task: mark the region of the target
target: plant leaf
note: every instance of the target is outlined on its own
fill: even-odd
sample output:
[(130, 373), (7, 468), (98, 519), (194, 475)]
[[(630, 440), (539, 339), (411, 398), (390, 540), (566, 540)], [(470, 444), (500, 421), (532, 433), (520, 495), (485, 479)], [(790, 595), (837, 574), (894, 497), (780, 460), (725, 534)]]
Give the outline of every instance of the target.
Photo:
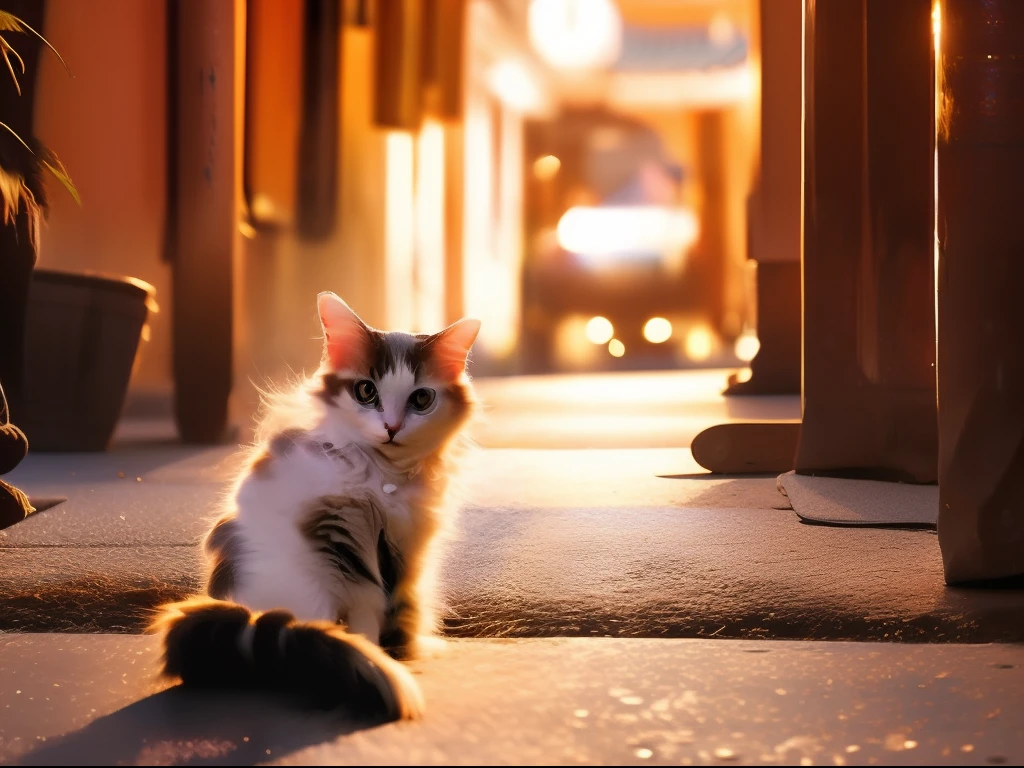
[(20, 19), (13, 14), (7, 11), (0, 10), (0, 31), (15, 31), (22, 32)]
[(0, 35), (0, 47), (5, 48), (5, 58), (7, 50), (14, 55), (20, 65), (21, 73), (25, 74), (25, 64), (22, 58), (12, 46)]
[(28, 219), (28, 233), (30, 245), (35, 248), (38, 242), (39, 229), (43, 211), (21, 175), (11, 173), (0, 167), (0, 222), (7, 224), (15, 220), (23, 203)]
[(63, 164), (53, 153), (50, 153), (53, 161), (52, 163), (44, 159), (42, 162), (46, 167), (68, 191), (79, 206), (81, 206), (81, 198), (67, 170)]
[(9, 71), (16, 89), (17, 95), (21, 95), (20, 83), (9, 56), (8, 51), (14, 54), (21, 64), (22, 72), (24, 75), (24, 62), (14, 49), (0, 36), (0, 54), (3, 58)]
[[(47, 151), (48, 158), (41, 158), (41, 162), (67, 190), (79, 206), (81, 204), (81, 198), (65, 166), (52, 151)], [(6, 123), (0, 122), (0, 128), (5, 129), (27, 149), (30, 153), (35, 154), (27, 143)], [(2, 166), (0, 172), (3, 172)]]
[(23, 177), (0, 168), (0, 220), (5, 224), (18, 212), (24, 186)]
[(31, 153), (33, 152), (30, 146), (9, 126), (6, 123), (0, 122), (0, 127), (4, 128), (12, 135)]
[(71, 74), (70, 68), (59, 53), (49, 41), (32, 27), (10, 12), (0, 10), (0, 31), (13, 31), (23, 33), (30, 32), (38, 38), (49, 48), (62, 64), (70, 76)]

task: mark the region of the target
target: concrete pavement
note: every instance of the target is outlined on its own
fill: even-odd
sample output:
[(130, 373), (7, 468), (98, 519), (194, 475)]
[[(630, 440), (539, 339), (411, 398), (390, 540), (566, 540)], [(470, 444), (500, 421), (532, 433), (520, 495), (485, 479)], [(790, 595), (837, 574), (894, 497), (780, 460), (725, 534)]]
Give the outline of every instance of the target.
[(1024, 705), (1024, 648), (1017, 646), (914, 645), (764, 641), (563, 639), (453, 641), (441, 657), (413, 665), (428, 702), (424, 721), (377, 726), (347, 717), (297, 711), (260, 697), (188, 693), (152, 679), (153, 638), (101, 635), (0, 636), (0, 760), (29, 765), (94, 764), (238, 765), (243, 764), (322, 765), (641, 764), (926, 765), (1018, 764), (1024, 759), (1018, 719)]
[[(722, 399), (723, 372), (483, 380), (478, 387), (489, 408), (474, 436), (483, 447), (468, 458), (460, 535), (453, 545), (443, 576), (451, 603), (449, 634), (472, 639), (453, 642), (453, 652), (420, 665), (431, 711), (424, 723), (355, 731), (352, 723), (311, 719), (263, 701), (164, 693), (152, 680), (152, 639), (106, 633), (138, 633), (151, 606), (197, 589), (197, 544), (234, 460), (232, 448), (191, 449), (169, 442), (167, 422), (127, 422), (111, 452), (92, 455), (32, 455), (10, 478), (34, 494), (67, 496), (69, 501), (0, 533), (0, 630), (39, 633), (0, 635), (0, 761), (33, 752), (32, 762), (367, 762), (372, 763), (683, 762), (973, 763), (1021, 759), (1007, 714), (1018, 711), (1020, 648), (1003, 645), (963, 646), (953, 642), (1024, 641), (1024, 592), (945, 589), (936, 537), (930, 532), (840, 529), (801, 524), (770, 477), (710, 477), (694, 463), (686, 446), (696, 431), (721, 421), (798, 417), (797, 398)], [(877, 643), (793, 643), (765, 638), (889, 641)], [(896, 639), (947, 645), (894, 645)]]

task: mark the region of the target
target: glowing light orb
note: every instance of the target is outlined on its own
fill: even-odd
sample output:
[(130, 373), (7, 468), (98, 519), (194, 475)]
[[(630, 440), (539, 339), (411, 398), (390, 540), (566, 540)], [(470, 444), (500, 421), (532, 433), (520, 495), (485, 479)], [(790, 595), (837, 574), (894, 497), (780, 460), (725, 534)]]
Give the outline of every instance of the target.
[(602, 345), (609, 342), (612, 338), (614, 331), (612, 324), (608, 319), (600, 316), (595, 316), (588, 321), (585, 331), (586, 338), (592, 343), (596, 345)]

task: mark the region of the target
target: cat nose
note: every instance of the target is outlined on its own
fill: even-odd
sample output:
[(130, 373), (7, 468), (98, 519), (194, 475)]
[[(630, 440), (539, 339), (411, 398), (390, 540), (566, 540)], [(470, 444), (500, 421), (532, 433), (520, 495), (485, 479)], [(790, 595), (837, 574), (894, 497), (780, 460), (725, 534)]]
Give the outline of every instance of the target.
[(385, 428), (389, 436), (389, 439), (393, 439), (395, 435), (401, 428), (402, 424), (400, 422), (394, 426), (385, 423)]

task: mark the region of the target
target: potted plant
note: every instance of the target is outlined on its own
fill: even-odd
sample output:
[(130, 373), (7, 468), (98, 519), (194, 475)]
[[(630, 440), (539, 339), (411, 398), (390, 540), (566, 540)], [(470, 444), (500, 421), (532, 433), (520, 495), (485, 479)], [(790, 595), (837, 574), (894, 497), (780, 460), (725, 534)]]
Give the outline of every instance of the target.
[[(25, 318), (32, 272), (36, 259), (40, 223), (46, 202), (42, 173), (49, 163), (77, 198), (77, 192), (63, 167), (55, 157), (46, 153), (31, 134), (32, 111), (36, 81), (34, 68), (26, 71), (25, 58), (34, 63), (42, 44), (48, 44), (35, 29), (43, 20), (44, 3), (16, 3), (19, 15), (13, 13), (15, 3), (4, 0), (0, 13), (0, 54), (11, 78), (0, 77), (0, 104), (5, 105), (0, 117), (0, 475), (12, 470), (27, 453), (28, 443), (24, 433), (10, 422), (9, 398), (16, 413), (20, 409), (23, 380)], [(0, 480), (0, 528), (13, 524), (34, 510), (26, 496), (19, 490)], [(24, 57), (9, 42), (16, 35), (26, 36), (26, 45), (21, 46)]]
[[(60, 55), (41, 34), (46, 0), (0, 0), (0, 57), (8, 73), (0, 72), (0, 474), (6, 473), (26, 455), (30, 434), (35, 449), (103, 449), (117, 421), (153, 289), (140, 281), (35, 271), (41, 222), (47, 208), (44, 174), (50, 172), (80, 204), (79, 194), (62, 162), (33, 136), (32, 126), (37, 77), (35, 64), (44, 45), (67, 67)], [(0, 480), (0, 529), (21, 519), (34, 509), (23, 493)], [(75, 392), (68, 393), (67, 381), (75, 382)], [(89, 375), (105, 365), (107, 371), (96, 376)], [(13, 426), (10, 418), (16, 418), (25, 431)], [(54, 418), (63, 422), (54, 430)], [(40, 423), (38, 440), (33, 433)]]

